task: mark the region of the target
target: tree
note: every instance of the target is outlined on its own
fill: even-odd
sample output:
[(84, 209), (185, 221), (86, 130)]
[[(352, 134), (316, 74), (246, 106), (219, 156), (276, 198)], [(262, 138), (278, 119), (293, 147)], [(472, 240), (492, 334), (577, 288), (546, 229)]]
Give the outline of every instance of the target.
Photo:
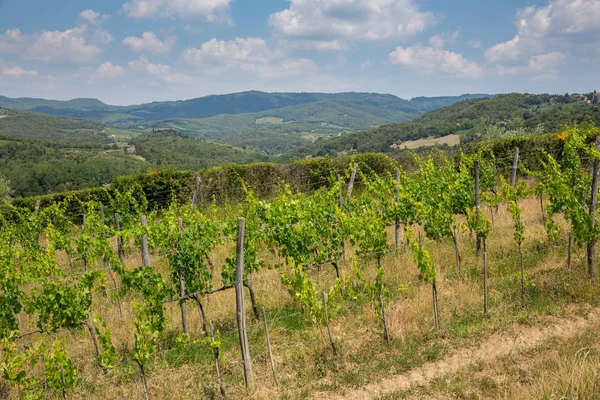
[(11, 196), (12, 192), (11, 183), (4, 175), (0, 174), (0, 201), (9, 201), (13, 198)]

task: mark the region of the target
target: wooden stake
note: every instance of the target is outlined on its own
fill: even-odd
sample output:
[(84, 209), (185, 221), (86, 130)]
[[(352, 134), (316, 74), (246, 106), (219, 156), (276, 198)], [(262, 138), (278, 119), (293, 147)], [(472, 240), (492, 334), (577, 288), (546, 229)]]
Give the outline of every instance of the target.
[(460, 268), (461, 266), (461, 259), (458, 246), (457, 239), (458, 241), (457, 236), (456, 229), (454, 226), (453, 231), (453, 239), (455, 250), (455, 256), (457, 264), (457, 267)]
[(328, 314), (327, 299), (327, 294), (324, 292), (322, 292), (322, 298), (325, 315), (325, 317), (327, 328), (328, 334), (334, 357), (337, 357), (337, 351), (333, 338), (331, 331)]
[[(598, 192), (598, 177), (600, 162), (597, 158), (593, 160), (592, 175), (592, 189), (590, 206), (589, 211), (590, 218), (592, 230), (593, 230), (596, 224), (596, 212)], [(588, 244), (587, 248), (588, 268), (588, 272), (590, 279), (594, 277), (594, 267), (595, 245), (595, 240), (591, 240)], [(597, 137), (595, 142), (596, 150), (600, 150), (600, 137)]]
[(276, 375), (276, 371), (272, 350), (268, 326), (266, 315), (264, 306), (263, 308), (262, 306), (263, 323), (264, 322), (266, 341), (270, 359), (271, 366), (273, 377), (274, 380), (276, 385), (279, 385)]
[(145, 398), (145, 400), (149, 400), (148, 393), (146, 378), (144, 368), (144, 366), (140, 363), (138, 363), (140, 374), (142, 384)]
[(386, 316), (385, 313), (385, 308), (383, 298), (381, 293), (380, 292), (379, 299), (381, 311), (384, 334), (384, 339), (388, 345), (389, 345), (391, 341), (389, 335)]
[(486, 246), (486, 242), (487, 241), (483, 240), (483, 263), (484, 285), (484, 314), (487, 314), (488, 290), (487, 289), (487, 257)]
[(524, 262), (524, 258), (523, 256), (521, 243), (519, 243), (518, 248), (520, 257), (521, 275), (521, 289), (522, 305), (524, 308), (525, 304), (525, 277)]
[[(396, 197), (395, 198), (396, 204), (400, 204), (400, 194), (399, 190), (400, 178), (400, 172), (399, 168), (396, 168), (395, 178), (397, 184), (395, 188), (395, 193)], [(399, 251), (400, 247), (400, 222), (397, 218), (395, 221), (395, 237), (396, 251)]]
[(439, 315), (438, 311), (437, 300), (437, 291), (436, 282), (432, 283), (432, 291), (433, 303), (434, 313), (435, 325), (436, 329), (439, 329), (440, 327)]
[(37, 199), (35, 204), (35, 208), (34, 210), (36, 217), (39, 213), (40, 207), (40, 201), (41, 200)]
[[(180, 264), (179, 267), (179, 282), (180, 302), (179, 300), (180, 305), (182, 322), (183, 333), (189, 336), (186, 305), (186, 299), (184, 270), (184, 266)], [(183, 235), (183, 223), (181, 218), (178, 218), (178, 223), (180, 234)], [(178, 250), (181, 251), (181, 248)]]
[[(341, 185), (340, 188), (338, 195), (338, 205), (340, 209), (343, 207), (343, 195), (342, 190), (343, 192), (343, 188)], [(338, 184), (341, 180), (341, 178), (340, 174), (337, 174), (337, 178)]]
[[(150, 266), (149, 255), (148, 242), (148, 238), (146, 234), (145, 233), (142, 237), (142, 257), (143, 265), (147, 267)], [(143, 216), (140, 216), (140, 221), (142, 226), (145, 227), (147, 226), (147, 220), (145, 215), (141, 215)]]
[(511, 186), (515, 188), (516, 183), (516, 179), (518, 167), (519, 153), (519, 148), (515, 147), (514, 151), (514, 155), (512, 167), (511, 182)]
[(572, 233), (573, 232), (569, 231), (568, 236), (568, 245), (567, 264), (567, 269), (570, 270), (571, 268), (571, 256), (572, 238)]
[(350, 179), (347, 196), (349, 200), (352, 196), (353, 188), (356, 176), (358, 165), (356, 162), (353, 166), (353, 168)]
[(120, 229), (120, 223), (119, 214), (115, 212), (115, 226), (117, 234), (117, 243), (118, 257), (123, 267), (124, 265), (124, 255), (125, 257), (123, 246), (123, 238), (119, 235)]
[(199, 194), (201, 179), (200, 177), (196, 175), (195, 179), (193, 196), (191, 205), (191, 209), (192, 213), (193, 213), (196, 206)]
[[(474, 164), (475, 178), (475, 204), (477, 216), (477, 223), (479, 224), (481, 216), (480, 215), (481, 210), (480, 209), (480, 167), (479, 160), (475, 160)], [(479, 234), (477, 234), (476, 241), (476, 257), (479, 258), (481, 254), (481, 238)]]
[(235, 284), (237, 320), (244, 371), (245, 382), (247, 389), (252, 390), (253, 385), (252, 383), (253, 373), (246, 328), (246, 324), (244, 308), (244, 294), (243, 290), (244, 272), (244, 249), (245, 227), (245, 218), (238, 218), (238, 229), (236, 253), (236, 263)]
[[(215, 362), (215, 366), (221, 395), (225, 398), (226, 398), (226, 394), (221, 373), (220, 371), (219, 348), (215, 346), (213, 346), (213, 350)], [(211, 320), (210, 323), (210, 331), (211, 343), (215, 344), (214, 333), (213, 324)]]
[(66, 389), (66, 383), (64, 367), (61, 363), (60, 369), (61, 367), (61, 375), (62, 387), (62, 391), (63, 399), (67, 400)]
[(88, 321), (82, 324), (87, 327), (91, 337), (95, 350), (98, 364), (102, 369), (104, 373), (108, 372), (107, 368), (102, 363), (100, 357), (101, 353), (100, 352), (100, 348), (92, 316), (91, 312), (88, 312)]
[[(107, 271), (107, 273), (113, 282), (114, 288), (118, 295), (116, 296), (118, 304), (120, 316), (121, 318), (123, 315), (122, 306), (120, 297), (118, 294), (118, 286), (117, 281), (109, 264), (105, 258), (104, 261), (104, 266)], [(100, 214), (102, 225), (102, 232), (105, 239), (106, 239), (106, 232), (104, 228), (105, 224), (104, 205), (100, 204)]]

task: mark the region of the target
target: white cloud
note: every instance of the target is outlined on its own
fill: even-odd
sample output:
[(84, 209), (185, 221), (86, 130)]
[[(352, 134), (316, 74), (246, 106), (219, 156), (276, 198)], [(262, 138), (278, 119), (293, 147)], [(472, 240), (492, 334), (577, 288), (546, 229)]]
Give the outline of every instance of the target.
[(100, 26), (103, 18), (99, 18), (99, 14), (91, 10), (86, 10), (80, 15), (79, 19), (94, 22), (90, 24), (82, 24), (63, 31), (41, 31), (30, 34), (24, 34), (18, 29), (8, 29), (5, 34), (0, 34), (0, 53), (8, 53), (19, 54), (22, 58), (50, 62), (62, 62), (66, 61), (78, 63), (87, 63), (96, 58), (102, 52), (100, 45), (109, 44), (113, 39), (110, 33)]
[(289, 59), (283, 50), (270, 48), (264, 39), (253, 37), (237, 38), (231, 41), (221, 41), (214, 38), (204, 43), (198, 48), (189, 48), (182, 52), (182, 57), (185, 61), (202, 69), (207, 74), (217, 74), (229, 69), (236, 69), (240, 71), (267, 76), (289, 76), (312, 72), (318, 69), (315, 63), (309, 59)]
[(559, 52), (553, 52), (544, 54), (532, 56), (530, 57), (527, 65), (512, 67), (507, 67), (497, 66), (498, 73), (505, 75), (529, 74), (534, 75), (535, 79), (540, 80), (556, 79), (558, 76), (558, 72), (557, 67), (565, 61), (566, 55)]
[(481, 39), (473, 39), (468, 41), (468, 45), (473, 48), (476, 49), (481, 48), (483, 45), (483, 43)]
[(550, 0), (547, 6), (542, 7), (532, 6), (518, 11), (516, 20), (517, 32), (512, 39), (495, 45), (489, 48), (485, 53), (487, 60), (494, 63), (527, 59), (533, 55), (564, 49), (572, 49), (578, 46), (597, 46), (597, 40), (600, 35), (600, 0)]
[(19, 29), (8, 29), (4, 34), (0, 34), (0, 53), (17, 53), (21, 52), (26, 45), (28, 38), (24, 35), (23, 35)]
[(111, 16), (108, 14), (101, 14), (91, 9), (90, 9), (82, 11), (79, 15), (80, 20), (90, 24), (97, 25), (101, 24)]
[(388, 60), (391, 64), (412, 67), (429, 73), (438, 72), (463, 77), (477, 78), (483, 76), (483, 70), (479, 64), (470, 61), (460, 54), (450, 51), (417, 45), (418, 46), (406, 47), (407, 48), (398, 47), (388, 56)]
[[(353, 40), (367, 40), (371, 41), (397, 38), (401, 39), (413, 36), (423, 31), (429, 26), (435, 23), (436, 17), (430, 12), (422, 12), (413, 0), (292, 0), (289, 8), (271, 15), (269, 21), (277, 34), (295, 40), (314, 42), (326, 42)], [(339, 50), (338, 47), (331, 50)]]
[(124, 68), (120, 66), (115, 65), (108, 61), (106, 61), (100, 65), (95, 69), (91, 71), (90, 76), (89, 74), (91, 80), (108, 79), (116, 79), (122, 77), (126, 73)]
[(437, 35), (431, 36), (429, 40), (429, 44), (436, 49), (440, 49), (445, 48), (446, 44), (450, 44), (454, 43), (456, 39), (460, 36), (461, 32), (460, 28), (450, 34), (445, 33)]
[(133, 71), (142, 72), (148, 75), (158, 78), (167, 83), (186, 83), (191, 81), (190, 77), (181, 73), (175, 72), (171, 66), (162, 64), (152, 64), (146, 57), (142, 56), (138, 59), (128, 63), (128, 68)]
[(18, 66), (15, 66), (11, 67), (5, 67), (3, 70), (3, 74), (7, 76), (19, 77), (22, 76), (39, 76), (38, 72), (34, 70), (26, 70)]
[(140, 53), (144, 52), (148, 52), (152, 54), (169, 54), (176, 40), (176, 36), (169, 36), (162, 41), (152, 32), (144, 32), (141, 37), (133, 37), (133, 36), (125, 38), (122, 42), (124, 45), (134, 52)]
[(169, 17), (175, 15), (182, 18), (201, 18), (210, 21), (218, 20), (229, 14), (229, 5), (232, 0), (131, 0), (123, 5), (122, 9), (125, 14), (131, 18), (136, 19), (144, 19), (158, 17)]
[(96, 44), (88, 42), (87, 37), (88, 33), (88, 29), (86, 25), (85, 25), (62, 31), (45, 31), (33, 35), (31, 45), (27, 50), (25, 58), (50, 62), (67, 60), (77, 63), (86, 63), (93, 60), (101, 53), (101, 49)]

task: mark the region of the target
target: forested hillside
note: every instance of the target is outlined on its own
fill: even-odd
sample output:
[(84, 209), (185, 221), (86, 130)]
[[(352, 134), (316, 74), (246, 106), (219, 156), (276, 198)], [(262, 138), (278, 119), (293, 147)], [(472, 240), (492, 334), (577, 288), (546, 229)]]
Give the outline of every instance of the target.
[(130, 131), (130, 137), (157, 129), (171, 128), (186, 135), (254, 150), (269, 155), (279, 155), (302, 145), (306, 145), (322, 137), (326, 138), (385, 124), (408, 121), (428, 111), (468, 98), (490, 96), (469, 94), (453, 97), (417, 98), (410, 101), (388, 94), (366, 93), (268, 93), (255, 91), (222, 95), (213, 95), (189, 100), (158, 102), (128, 106), (111, 106), (94, 99), (76, 99), (68, 101), (61, 101), (25, 98), (13, 99), (0, 96), (0, 107), (41, 112), (52, 115), (87, 119), (104, 123), (109, 127)]
[(580, 95), (535, 95), (514, 93), (496, 96), (492, 98), (468, 99), (444, 108), (429, 112), (409, 122), (386, 125), (329, 139), (320, 139), (309, 145), (292, 150), (284, 156), (292, 158), (297, 157), (331, 155), (352, 151), (367, 152), (393, 152), (397, 144), (412, 140), (431, 137), (435, 138), (453, 134), (458, 134), (470, 141), (483, 132), (490, 126), (499, 126), (511, 129), (523, 127), (532, 128), (542, 124), (545, 131), (554, 131), (562, 125), (584, 121), (590, 118), (596, 122), (600, 122), (600, 106), (596, 103), (586, 102), (587, 98)]
[(134, 143), (139, 149), (137, 154), (128, 143), (129, 139), (97, 122), (22, 111), (0, 109), (0, 174), (10, 181), (11, 195), (16, 198), (55, 192), (95, 187), (111, 182), (117, 176), (138, 173), (149, 169), (168, 166), (183, 169), (193, 169), (236, 162), (243, 163), (264, 160), (264, 156), (229, 146), (202, 141), (187, 137), (181, 137), (169, 132), (141, 134)]

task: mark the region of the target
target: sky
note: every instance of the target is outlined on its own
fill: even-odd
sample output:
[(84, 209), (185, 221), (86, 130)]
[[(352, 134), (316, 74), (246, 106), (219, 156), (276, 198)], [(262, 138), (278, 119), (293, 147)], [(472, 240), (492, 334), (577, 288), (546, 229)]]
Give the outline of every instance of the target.
[(108, 104), (121, 105), (190, 98), (251, 90), (275, 92), (346, 92), (351, 91), (389, 93), (408, 99), (418, 96), (519, 92), (542, 93), (589, 92), (600, 87), (600, 0), (226, 0), (0, 0), (0, 95), (12, 97), (38, 97), (62, 100), (81, 97), (100, 99)]

